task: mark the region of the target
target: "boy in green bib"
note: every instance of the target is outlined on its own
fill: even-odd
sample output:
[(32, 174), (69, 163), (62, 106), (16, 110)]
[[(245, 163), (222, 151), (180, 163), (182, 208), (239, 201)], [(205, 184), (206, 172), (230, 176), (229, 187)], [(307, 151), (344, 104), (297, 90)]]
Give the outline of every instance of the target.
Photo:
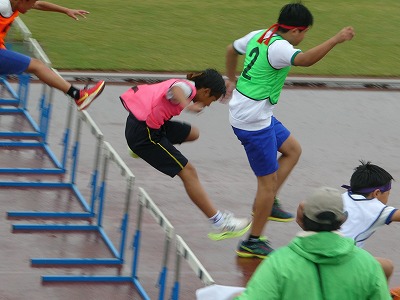
[[(293, 215), (282, 210), (276, 196), (281, 186), (297, 163), (301, 153), (301, 146), (280, 121), (273, 116), (273, 108), (277, 103), (287, 75), (292, 65), (307, 67), (316, 63), (338, 44), (350, 40), (354, 37), (354, 31), (352, 27), (345, 27), (335, 35), (316, 47), (304, 52), (299, 49), (295, 48), (304, 38), (306, 33), (313, 24), (313, 17), (310, 11), (302, 4), (298, 2), (287, 4), (281, 9), (278, 21), (268, 29), (254, 31), (235, 41), (228, 46), (226, 55), (227, 97), (231, 97), (229, 104), (229, 120), (234, 132), (244, 147), (251, 167), (257, 179), (257, 190), (253, 206), (253, 221), (250, 235), (248, 239), (240, 243), (237, 254), (242, 257), (255, 257), (264, 258), (273, 250), (266, 239), (260, 238), (268, 219), (280, 221), (289, 221), (293, 219)], [(243, 71), (237, 79), (235, 74), (238, 61), (238, 55), (245, 55)], [(279, 151), (280, 157), (276, 158)]]

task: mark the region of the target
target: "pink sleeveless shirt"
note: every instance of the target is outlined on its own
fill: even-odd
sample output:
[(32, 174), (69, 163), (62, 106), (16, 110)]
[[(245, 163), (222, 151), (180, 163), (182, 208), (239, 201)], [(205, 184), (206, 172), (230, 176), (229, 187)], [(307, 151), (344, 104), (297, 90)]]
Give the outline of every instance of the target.
[(184, 108), (180, 105), (172, 102), (167, 97), (167, 93), (174, 83), (179, 82), (184, 82), (190, 86), (192, 90), (191, 94), (187, 100), (189, 104), (196, 94), (196, 88), (190, 81), (177, 79), (171, 79), (155, 84), (147, 84), (139, 85), (130, 89), (121, 95), (120, 98), (125, 108), (136, 117), (139, 121), (145, 121), (148, 126), (153, 129), (159, 129), (164, 123), (166, 121), (170, 119), (174, 116), (179, 115)]

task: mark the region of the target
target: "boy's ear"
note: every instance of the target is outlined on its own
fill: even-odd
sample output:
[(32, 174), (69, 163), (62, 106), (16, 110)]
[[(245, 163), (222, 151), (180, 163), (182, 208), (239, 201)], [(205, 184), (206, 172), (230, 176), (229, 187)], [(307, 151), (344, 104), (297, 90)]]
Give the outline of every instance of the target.
[(297, 224), (304, 230), (304, 225), (303, 221), (304, 215), (303, 213), (304, 209), (304, 201), (301, 201), (297, 209), (296, 220)]
[(302, 31), (300, 29), (296, 28), (292, 29), (291, 28), (292, 34), (298, 34)]
[(199, 92), (200, 90), (200, 94), (201, 92), (204, 96), (209, 97), (211, 92), (211, 89), (209, 88), (202, 88), (197, 91)]
[(382, 192), (378, 189), (377, 189), (372, 192), (371, 193), (369, 198), (377, 198), (377, 195), (378, 197), (381, 193)]

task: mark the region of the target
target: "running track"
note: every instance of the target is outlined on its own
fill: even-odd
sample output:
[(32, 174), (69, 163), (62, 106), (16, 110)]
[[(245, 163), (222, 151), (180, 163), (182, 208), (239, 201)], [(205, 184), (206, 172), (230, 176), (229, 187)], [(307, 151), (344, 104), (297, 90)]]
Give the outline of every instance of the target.
[[(280, 196), (286, 209), (295, 212), (297, 205), (313, 188), (324, 185), (340, 188), (341, 184), (347, 184), (354, 167), (358, 165), (360, 159), (369, 160), (387, 169), (398, 181), (400, 177), (400, 155), (399, 120), (400, 104), (397, 91), (390, 91), (383, 89), (321, 89), (309, 88), (285, 88), (275, 112), (276, 116), (287, 126), (302, 145), (303, 153), (300, 161), (281, 191)], [(0, 189), (1, 208), (0, 231), (1, 240), (0, 251), (2, 262), (0, 269), (0, 299), (10, 300), (29, 299), (137, 299), (138, 295), (132, 286), (125, 284), (42, 284), (40, 276), (47, 274), (129, 274), (131, 249), (126, 250), (127, 263), (119, 270), (114, 267), (71, 267), (37, 268), (31, 267), (29, 262), (31, 257), (80, 257), (88, 254), (99, 255), (107, 252), (100, 240), (88, 234), (36, 232), (12, 233), (10, 225), (20, 221), (5, 218), (8, 210), (30, 210), (39, 207), (53, 207), (55, 199), (64, 199), (63, 195), (55, 195), (50, 191), (46, 192), (9, 189)], [(117, 97), (130, 86), (125, 84), (109, 84), (99, 99), (89, 108), (88, 112), (104, 134), (106, 141), (110, 142), (136, 176), (135, 187), (143, 187), (164, 213), (175, 228), (177, 234), (181, 235), (217, 283), (225, 285), (244, 285), (259, 262), (255, 259), (237, 259), (234, 251), (239, 239), (214, 242), (207, 239), (208, 224), (205, 218), (187, 197), (179, 178), (172, 179), (158, 173), (141, 160), (129, 158), (124, 137), (125, 120), (127, 115)], [(229, 126), (226, 105), (216, 103), (199, 115), (184, 113), (178, 118), (199, 127), (201, 136), (198, 141), (180, 146), (182, 151), (197, 168), (200, 178), (211, 197), (219, 208), (229, 210), (239, 215), (249, 215), (255, 191), (255, 179), (249, 167), (243, 150)], [(140, 281), (153, 300), (159, 295), (155, 286), (159, 274), (164, 235), (151, 217), (145, 217), (141, 255), (138, 273)], [(398, 223), (379, 230), (367, 243), (366, 249), (374, 255), (392, 259), (395, 264), (395, 273), (390, 283), (391, 287), (400, 285), (400, 273)], [(57, 154), (65, 118), (66, 98), (56, 92), (49, 139), (50, 145)], [(285, 223), (270, 222), (265, 232), (275, 248), (287, 244), (299, 229), (295, 222)], [(203, 286), (190, 269), (182, 262), (181, 299), (193, 299), (195, 290)], [(113, 226), (117, 230), (119, 219), (114, 219), (113, 208), (121, 203), (120, 195), (121, 185), (117, 176), (110, 181), (110, 191), (115, 194), (108, 203), (111, 213), (105, 216), (113, 239)], [(0, 149), (0, 165), (5, 165), (17, 159), (24, 160), (26, 168), (33, 161), (32, 154), (17, 153)], [(400, 208), (400, 188), (396, 180), (391, 191), (390, 205)], [(85, 153), (79, 167), (83, 174), (92, 167), (91, 153)], [(134, 228), (137, 202), (133, 201), (130, 228)], [(33, 84), (31, 90), (32, 100), (39, 93), (41, 85)], [(23, 180), (26, 176), (1, 175), (2, 180), (7, 179)], [(0, 126), (18, 126), (18, 122), (7, 123), (2, 120)], [(88, 193), (87, 183), (80, 185), (83, 193)], [(168, 295), (172, 286), (172, 271), (169, 276)], [(170, 263), (173, 270), (175, 257), (171, 254)], [(128, 245), (131, 241), (133, 230), (129, 230)], [(92, 142), (88, 139), (84, 143), (89, 148)]]

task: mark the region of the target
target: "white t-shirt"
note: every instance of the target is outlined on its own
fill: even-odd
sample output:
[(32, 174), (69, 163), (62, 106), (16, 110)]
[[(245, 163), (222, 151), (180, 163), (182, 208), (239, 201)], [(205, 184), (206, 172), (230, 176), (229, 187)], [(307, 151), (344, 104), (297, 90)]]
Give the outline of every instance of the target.
[[(180, 87), (183, 91), (186, 97), (188, 98), (190, 97), (192, 93), (192, 89), (191, 86), (183, 81), (179, 81), (179, 82), (174, 83), (170, 88), (167, 93), (166, 96), (167, 99), (170, 100), (173, 98), (173, 94), (171, 90), (172, 87), (176, 86)], [(194, 85), (196, 84), (192, 81), (189, 81)]]
[(362, 248), (364, 245), (366, 240), (381, 226), (390, 224), (392, 216), (398, 209), (384, 204), (376, 198), (372, 199), (367, 199), (363, 196), (346, 192), (341, 195), (344, 203), (344, 208), (348, 213), (348, 217), (344, 224), (341, 227), (340, 231), (343, 235), (354, 239), (357, 246)]
[[(291, 62), (293, 55), (299, 51), (299, 49), (295, 49), (288, 41), (283, 39), (284, 40), (278, 40), (271, 44), (268, 48), (268, 60), (272, 67), (276, 69), (281, 69), (288, 66), (291, 66)], [(265, 31), (265, 29), (261, 30), (253, 31), (242, 37), (238, 39), (233, 42), (233, 46), (236, 51), (242, 55), (246, 53), (247, 46), (249, 42), (254, 36), (262, 31)], [(276, 34), (273, 35), (276, 36)]]
[[(234, 127), (244, 130), (254, 131), (268, 127), (271, 123), (271, 118), (273, 114), (273, 105), (268, 101), (256, 101), (244, 96), (235, 90), (232, 92), (232, 98), (229, 103), (230, 118), (230, 124)], [(291, 66), (293, 55), (297, 53), (300, 49), (295, 49), (287, 40), (278, 40), (269, 46), (267, 58), (271, 66), (277, 69), (281, 69), (285, 67)], [(243, 37), (238, 39), (233, 42), (233, 46), (236, 51), (241, 54), (245, 54), (247, 46), (250, 40), (264, 29), (251, 32)]]
[(3, 17), (8, 18), (13, 14), (13, 13), (10, 1), (8, 0), (0, 0), (0, 13)]

